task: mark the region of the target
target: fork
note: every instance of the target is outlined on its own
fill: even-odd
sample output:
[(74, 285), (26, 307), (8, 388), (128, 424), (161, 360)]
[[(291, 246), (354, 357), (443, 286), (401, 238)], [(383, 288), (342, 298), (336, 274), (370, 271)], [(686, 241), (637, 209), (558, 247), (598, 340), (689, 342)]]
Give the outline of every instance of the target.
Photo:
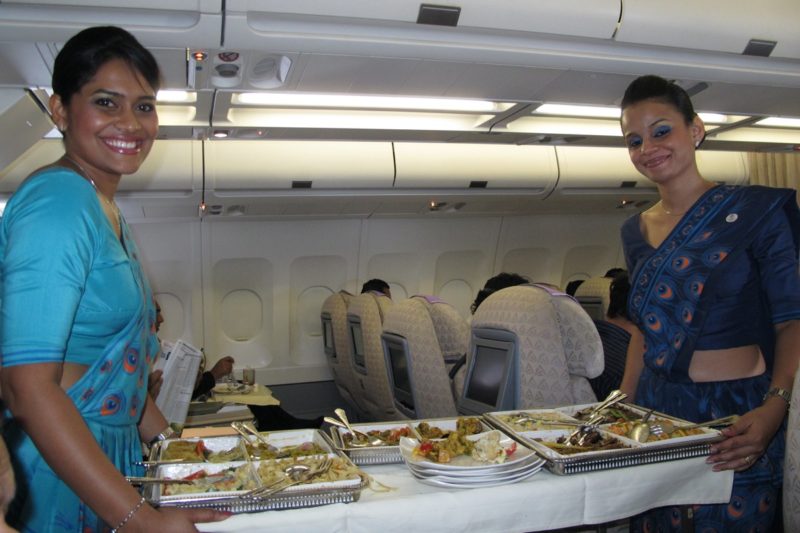
[(705, 422), (687, 425), (685, 426), (674, 426), (669, 430), (665, 429), (661, 424), (654, 424), (650, 426), (650, 432), (656, 436), (660, 436), (664, 434), (668, 435), (677, 430), (693, 429), (702, 427), (725, 426), (732, 425), (739, 419), (739, 415), (731, 415), (729, 416), (715, 419)]
[(316, 467), (299, 473), (295, 476), (291, 477), (291, 481), (282, 480), (267, 486), (254, 489), (240, 496), (241, 499), (262, 499), (268, 497), (284, 490), (289, 487), (306, 482), (319, 475), (323, 474), (329, 470), (333, 463), (333, 459), (328, 456), (323, 462)]

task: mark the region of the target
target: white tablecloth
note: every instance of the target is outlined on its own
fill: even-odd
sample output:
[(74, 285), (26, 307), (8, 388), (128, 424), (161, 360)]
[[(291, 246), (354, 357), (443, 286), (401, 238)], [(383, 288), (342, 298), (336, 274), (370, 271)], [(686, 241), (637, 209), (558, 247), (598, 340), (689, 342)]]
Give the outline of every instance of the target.
[(733, 472), (712, 472), (704, 457), (589, 473), (558, 476), (543, 470), (523, 482), (497, 487), (465, 489), (444, 489), (423, 484), (413, 478), (404, 465), (364, 466), (364, 470), (381, 482), (398, 489), (380, 494), (365, 488), (357, 502), (302, 509), (236, 515), (222, 522), (198, 525), (202, 532), (227, 532), (268, 531), (272, 533), (341, 532), (356, 533), (429, 531), (461, 533), (469, 531), (492, 532), (537, 531), (589, 524), (598, 524), (631, 516), (651, 508), (667, 505), (720, 503), (729, 501), (733, 479)]

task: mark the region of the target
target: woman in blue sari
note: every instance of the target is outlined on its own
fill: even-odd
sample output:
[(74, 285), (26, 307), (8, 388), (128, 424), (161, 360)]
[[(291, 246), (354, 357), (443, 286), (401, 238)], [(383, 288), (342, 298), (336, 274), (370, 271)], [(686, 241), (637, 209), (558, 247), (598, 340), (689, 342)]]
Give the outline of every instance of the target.
[(146, 392), (147, 372), (155, 354), (152, 330), (155, 317), (151, 291), (140, 264), (136, 246), (113, 198), (123, 174), (136, 173), (151, 148), (159, 126), (155, 106), (160, 77), (156, 59), (127, 32), (112, 26), (84, 30), (68, 41), (56, 58), (53, 76), (52, 117), (64, 137), (65, 156), (27, 177), (8, 203), (0, 225), (1, 310), (2, 392), (12, 418), (4, 429), (17, 477), (18, 490), (9, 512), (10, 523), (24, 531), (81, 533), (105, 531), (196, 531), (193, 522), (221, 519), (225, 516), (209, 510), (157, 510), (149, 506), (123, 476), (140, 474), (134, 462), (141, 460), (141, 441), (150, 442), (168, 427), (166, 421)]
[(798, 271), (800, 224), (796, 195), (794, 190), (716, 185), (700, 176), (694, 154), (705, 137), (704, 125), (694, 111), (689, 96), (680, 87), (657, 76), (644, 76), (631, 83), (623, 97), (621, 126), (633, 165), (657, 186), (661, 200), (651, 208), (627, 220), (622, 229), (623, 246), (631, 279), (629, 313), (639, 329), (631, 339), (622, 387), (638, 404), (699, 423), (731, 414), (741, 415), (735, 424), (723, 430), (725, 439), (713, 446), (708, 460), (714, 470), (735, 470), (732, 497), (728, 504), (697, 506), (682, 515), (680, 508), (657, 509), (633, 520), (633, 531), (680, 531), (691, 514), (696, 531), (770, 531), (779, 498), (785, 440), (785, 417), (800, 353), (800, 282)]

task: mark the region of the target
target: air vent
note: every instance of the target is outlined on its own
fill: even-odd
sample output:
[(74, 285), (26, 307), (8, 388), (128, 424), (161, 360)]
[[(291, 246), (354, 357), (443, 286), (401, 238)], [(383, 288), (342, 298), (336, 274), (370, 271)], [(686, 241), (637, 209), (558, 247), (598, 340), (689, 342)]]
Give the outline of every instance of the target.
[(417, 22), (419, 24), (425, 24), (443, 26), (449, 26), (453, 27), (457, 26), (460, 15), (461, 8), (454, 6), (447, 6), (427, 4), (421, 4), (420, 7)]
[(622, 181), (620, 185), (620, 188), (635, 188), (637, 183), (634, 181)]
[(488, 184), (488, 181), (471, 181), (469, 185), (470, 188), (486, 188)]
[(743, 52), (744, 55), (763, 57), (769, 57), (777, 44), (777, 42), (775, 41), (759, 39), (751, 39), (748, 43)]
[(304, 181), (300, 180), (293, 180), (292, 183), (292, 189), (310, 189), (312, 188), (312, 184), (313, 182), (309, 180)]

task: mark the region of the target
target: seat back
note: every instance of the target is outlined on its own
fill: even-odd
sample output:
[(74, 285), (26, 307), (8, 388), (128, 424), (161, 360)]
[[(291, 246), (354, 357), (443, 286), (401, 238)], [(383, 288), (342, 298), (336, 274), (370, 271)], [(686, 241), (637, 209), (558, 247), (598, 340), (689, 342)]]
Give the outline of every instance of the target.
[[(382, 335), (384, 351), (395, 403), (399, 411), (412, 418), (432, 418), (453, 416), (457, 414), (446, 366), (446, 361), (442, 345), (454, 355), (459, 346), (465, 350), (467, 330), (462, 328), (464, 321), (452, 307), (442, 301), (429, 297), (415, 296), (391, 306), (386, 315)], [(404, 394), (404, 385), (410, 389), (411, 395)], [(451, 322), (453, 316), (450, 310), (461, 320)], [(464, 338), (459, 341), (458, 334), (463, 334)], [(407, 377), (402, 376), (407, 368)]]
[(356, 385), (353, 392), (356, 402), (365, 408), (368, 419), (373, 421), (394, 420), (402, 417), (395, 408), (393, 399), (390, 389), (381, 340), (383, 318), (392, 305), (391, 299), (380, 293), (368, 292), (353, 297), (350, 302), (347, 315), (350, 335), (352, 340), (351, 347)]
[(605, 320), (610, 301), (610, 286), (613, 279), (609, 277), (594, 277), (586, 280), (578, 287), (575, 293), (575, 298), (586, 311), (593, 320)]
[(601, 320), (595, 320), (594, 322), (601, 339), (604, 359), (604, 369), (600, 376), (589, 380), (597, 399), (604, 399), (612, 390), (619, 389), (624, 372), (627, 350), (631, 337), (630, 333), (613, 323)]
[(364, 411), (358, 404), (353, 393), (356, 383), (351, 354), (351, 341), (347, 321), (347, 308), (354, 295), (343, 290), (329, 296), (323, 303), (321, 311), (321, 316), (326, 357), (334, 378), (335, 383), (342, 399), (360, 414)]
[(513, 408), (533, 408), (585, 403), (597, 401), (587, 379), (601, 374), (603, 366), (601, 341), (592, 321), (578, 303), (566, 294), (539, 285), (520, 285), (503, 289), (489, 296), (476, 311), (471, 324), (473, 335), (471, 339), (467, 365), (471, 368), (476, 331), (489, 329), (504, 332), (516, 345), (518, 361), (518, 404)]
[(795, 377), (792, 394), (792, 400), (788, 415), (785, 456), (784, 463), (783, 492), (783, 509), (784, 531), (789, 532), (800, 531), (800, 371), (797, 371)]

